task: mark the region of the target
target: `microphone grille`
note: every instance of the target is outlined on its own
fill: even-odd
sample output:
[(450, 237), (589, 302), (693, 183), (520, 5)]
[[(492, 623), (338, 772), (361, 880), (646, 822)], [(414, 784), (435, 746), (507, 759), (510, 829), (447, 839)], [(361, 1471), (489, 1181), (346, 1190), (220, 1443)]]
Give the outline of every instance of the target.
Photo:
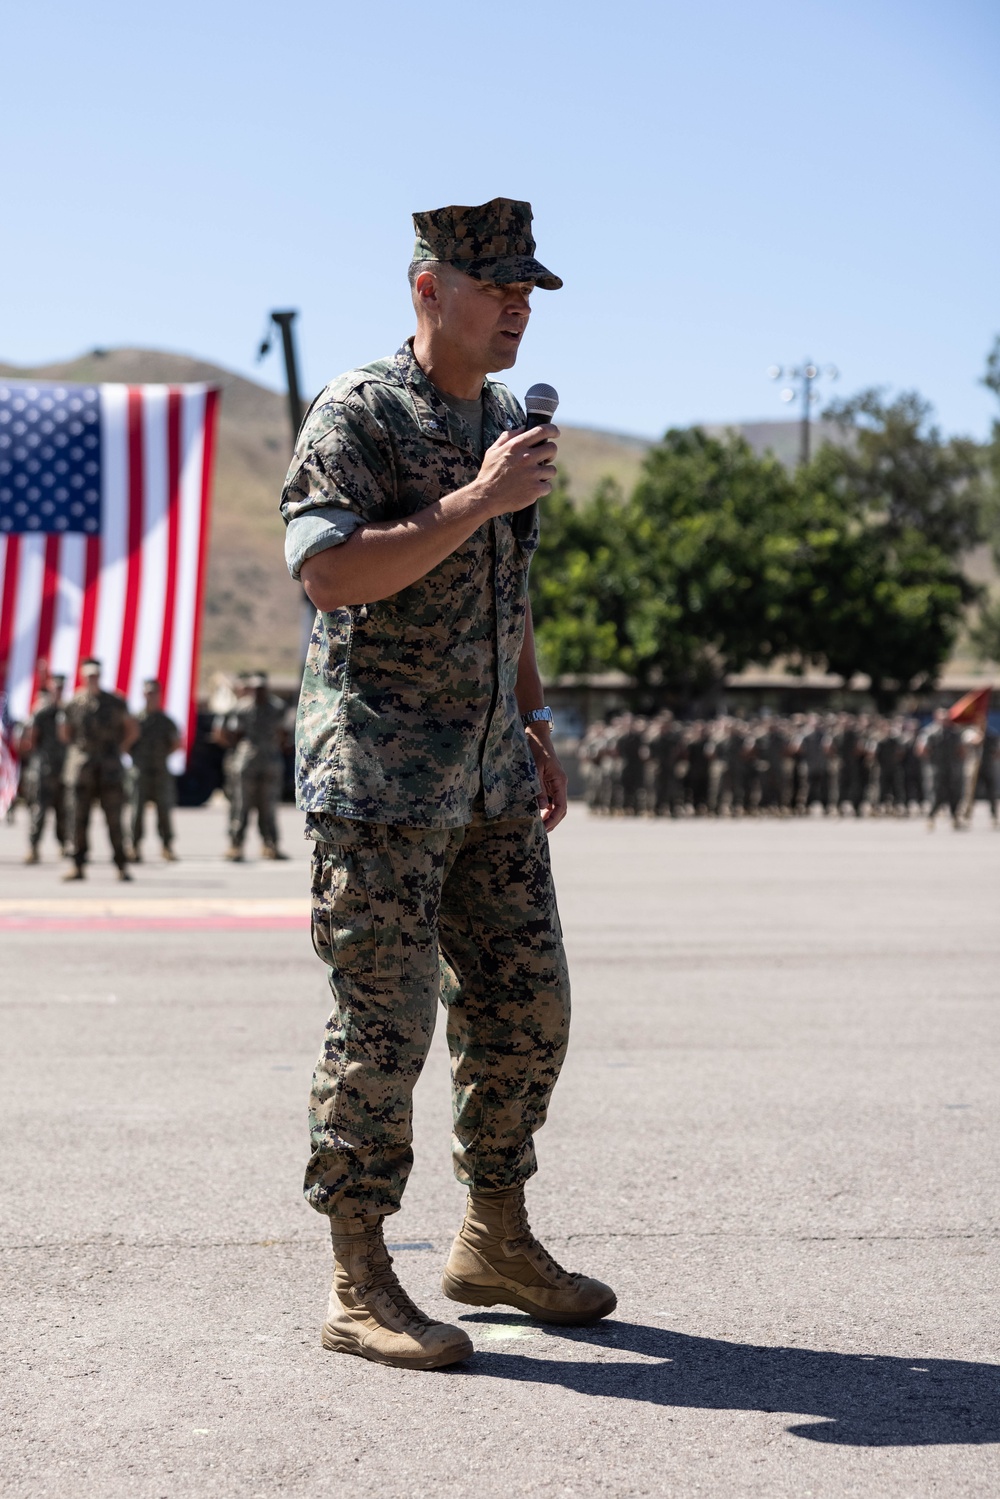
[(551, 418), (558, 407), (559, 399), (557, 392), (552, 386), (544, 383), (536, 383), (530, 387), (526, 394), (525, 401), (525, 409), (528, 416), (536, 415)]

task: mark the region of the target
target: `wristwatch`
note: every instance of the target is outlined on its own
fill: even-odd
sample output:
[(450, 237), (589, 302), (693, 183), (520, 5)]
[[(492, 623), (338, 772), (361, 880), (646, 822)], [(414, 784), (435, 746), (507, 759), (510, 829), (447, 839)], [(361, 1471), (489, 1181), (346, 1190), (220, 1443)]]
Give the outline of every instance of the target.
[(550, 729), (555, 728), (551, 707), (545, 706), (521, 715), (521, 721), (526, 728), (536, 723), (547, 723)]

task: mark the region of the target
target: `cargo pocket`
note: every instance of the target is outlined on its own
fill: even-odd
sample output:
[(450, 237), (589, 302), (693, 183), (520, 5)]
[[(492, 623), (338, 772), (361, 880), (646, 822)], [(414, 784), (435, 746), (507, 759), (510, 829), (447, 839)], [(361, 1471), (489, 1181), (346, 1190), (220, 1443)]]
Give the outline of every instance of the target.
[(314, 948), (323, 962), (336, 971), (382, 979), (400, 979), (403, 975), (401, 931), (395, 877), (383, 827), (352, 831), (342, 844), (316, 843), (313, 856), (312, 891), (312, 937)]

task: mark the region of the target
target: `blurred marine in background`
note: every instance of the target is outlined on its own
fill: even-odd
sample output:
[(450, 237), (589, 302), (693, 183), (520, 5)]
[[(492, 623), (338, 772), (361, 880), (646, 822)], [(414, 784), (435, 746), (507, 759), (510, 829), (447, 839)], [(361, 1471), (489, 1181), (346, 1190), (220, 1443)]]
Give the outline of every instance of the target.
[(130, 750), (139, 731), (123, 697), (100, 688), (101, 663), (93, 657), (81, 662), (82, 688), (58, 714), (59, 734), (67, 749), (64, 770), (72, 864), (64, 880), (83, 880), (89, 856), (89, 820), (94, 801), (99, 803), (104, 813), (119, 881), (130, 881), (122, 824), (125, 795), (122, 755)]
[[(802, 816), (818, 806), (824, 814), (845, 817), (927, 815), (932, 828), (938, 811), (946, 807), (956, 828), (967, 826), (975, 792), (987, 801), (996, 826), (1000, 769), (996, 734), (988, 728), (958, 727), (943, 708), (923, 730), (915, 717), (841, 713), (776, 715), (766, 710), (750, 719), (724, 715), (681, 723), (667, 709), (648, 719), (624, 712), (590, 725), (577, 749), (588, 807), (602, 815), (690, 816)], [(644, 770), (637, 784), (636, 754)]]
[(173, 778), (168, 767), (169, 756), (181, 745), (177, 724), (161, 707), (161, 685), (157, 679), (146, 679), (143, 687), (145, 703), (137, 718), (138, 732), (131, 750), (132, 768), (129, 778), (130, 836), (127, 854), (131, 862), (141, 863), (146, 805), (151, 802), (156, 806), (157, 824), (163, 860), (176, 861), (172, 820), (175, 791)]
[(251, 812), (256, 812), (263, 859), (284, 860), (288, 857), (280, 851), (277, 812), (281, 789), (283, 766), (285, 703), (269, 692), (267, 674), (261, 672), (248, 675), (236, 705), (224, 718), (215, 737), (227, 750), (226, 779), (230, 804), (228, 861), (243, 862), (244, 844)]
[(67, 748), (59, 734), (59, 720), (65, 677), (60, 674), (49, 675), (40, 690), (31, 714), (21, 730), (18, 747), (22, 765), (20, 789), (29, 810), (29, 850), (24, 863), (32, 865), (40, 862), (40, 849), (47, 813), (52, 810), (56, 838), (63, 852), (68, 856), (70, 851), (66, 817), (63, 775)]

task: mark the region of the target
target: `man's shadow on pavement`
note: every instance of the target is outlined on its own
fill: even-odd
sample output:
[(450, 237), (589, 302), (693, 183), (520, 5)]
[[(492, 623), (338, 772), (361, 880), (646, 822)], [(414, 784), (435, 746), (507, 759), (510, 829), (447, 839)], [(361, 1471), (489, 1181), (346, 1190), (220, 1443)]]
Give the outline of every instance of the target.
[(843, 1354), (798, 1348), (758, 1346), (701, 1338), (637, 1324), (609, 1320), (584, 1329), (543, 1326), (515, 1314), (471, 1313), (459, 1321), (524, 1328), (545, 1337), (657, 1359), (655, 1364), (579, 1359), (551, 1359), (480, 1348), (467, 1372), (525, 1382), (562, 1385), (583, 1394), (638, 1400), (669, 1407), (810, 1414), (823, 1420), (786, 1428), (793, 1434), (824, 1443), (876, 1447), (1000, 1442), (1000, 1364)]

